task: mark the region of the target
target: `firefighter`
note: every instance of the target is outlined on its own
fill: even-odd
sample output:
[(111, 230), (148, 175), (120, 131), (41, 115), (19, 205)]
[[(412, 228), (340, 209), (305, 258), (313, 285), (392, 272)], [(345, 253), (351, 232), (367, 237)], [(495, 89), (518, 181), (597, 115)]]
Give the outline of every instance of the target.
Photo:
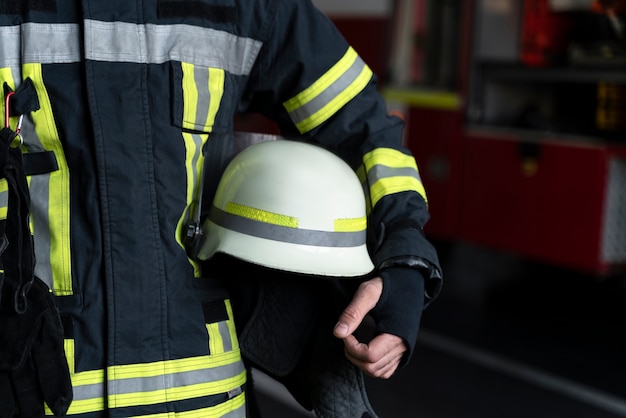
[[(309, 0), (107, 0), (2, 1), (0, 8), (0, 78), (4, 96), (5, 126), (0, 157), (0, 245), (2, 253), (0, 333), (0, 416), (40, 417), (46, 415), (91, 417), (164, 416), (245, 417), (247, 371), (241, 356), (229, 294), (202, 263), (193, 257), (199, 195), (209, 196), (234, 147), (233, 120), (237, 112), (259, 112), (275, 121), (286, 138), (316, 143), (331, 150), (357, 172), (367, 188), (368, 213), (367, 245), (376, 274), (361, 283), (339, 317), (333, 334), (344, 342), (347, 358), (368, 374), (386, 379), (411, 358), (422, 309), (438, 295), (442, 276), (436, 252), (422, 232), (428, 216), (426, 196), (413, 155), (401, 145), (402, 121), (388, 115), (371, 70)], [(377, 337), (362, 345), (352, 333), (370, 310), (377, 320)]]

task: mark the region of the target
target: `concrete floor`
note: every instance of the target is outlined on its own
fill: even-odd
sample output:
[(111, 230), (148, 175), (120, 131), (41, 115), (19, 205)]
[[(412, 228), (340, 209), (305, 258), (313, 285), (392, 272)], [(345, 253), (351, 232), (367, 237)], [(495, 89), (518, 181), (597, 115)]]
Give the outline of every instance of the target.
[[(370, 401), (381, 418), (599, 418), (626, 417), (626, 281), (623, 277), (604, 280), (552, 266), (537, 264), (495, 251), (465, 244), (449, 245), (439, 244), (446, 281), (441, 296), (424, 313), (417, 349), (411, 363), (386, 382), (367, 378)], [(269, 379), (256, 382), (262, 388), (259, 402), (266, 418), (303, 418), (312, 416), (300, 408), (281, 387)]]

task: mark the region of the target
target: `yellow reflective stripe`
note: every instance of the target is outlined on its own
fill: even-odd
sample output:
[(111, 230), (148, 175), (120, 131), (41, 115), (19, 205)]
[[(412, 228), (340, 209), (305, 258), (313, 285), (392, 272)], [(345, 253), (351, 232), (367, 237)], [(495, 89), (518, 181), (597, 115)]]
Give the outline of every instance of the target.
[(219, 354), (224, 353), (224, 342), (222, 336), (220, 332), (219, 323), (211, 323), (206, 325), (207, 330), (209, 337), (209, 351), (212, 355), (215, 354)]
[(8, 210), (8, 182), (6, 178), (2, 178), (0, 181), (0, 220), (4, 220), (7, 218)]
[[(366, 87), (373, 75), (371, 69), (363, 63), (354, 49), (350, 47), (344, 56), (323, 75), (310, 86), (292, 98), (282, 104), (291, 116), (299, 131), (303, 133), (310, 131), (327, 120)], [(357, 68), (358, 72), (348, 80), (339, 80), (344, 76)], [(294, 115), (304, 108), (306, 117)], [(321, 98), (323, 103), (312, 103)]]
[(234, 315), (231, 303), (228, 299), (224, 301), (226, 306), (228, 317), (227, 324), (230, 336), (230, 339), (232, 343), (232, 350), (239, 350), (239, 346), (237, 334), (236, 326), (234, 322)]
[(69, 171), (63, 149), (54, 120), (52, 108), (43, 80), (41, 64), (32, 63), (22, 65), (23, 78), (30, 78), (35, 86), (40, 104), (40, 110), (30, 113), (37, 131), (37, 135), (45, 149), (54, 152), (59, 169), (48, 174), (49, 191), (48, 220), (50, 231), (50, 260), (54, 260), (51, 266), (52, 276), (52, 287), (56, 295), (73, 295), (70, 241), (70, 210), (69, 206), (70, 198)]
[(413, 157), (391, 148), (378, 148), (368, 153), (363, 157), (363, 161), (368, 172), (374, 165), (384, 165), (389, 167), (400, 168), (408, 167), (417, 170), (417, 165)]
[(357, 59), (358, 55), (354, 49), (350, 47), (344, 56), (328, 71), (314, 83), (309, 87), (294, 97), (284, 103), (284, 107), (288, 112), (292, 112), (303, 105), (309, 102), (324, 91), (342, 75), (354, 62)]
[[(187, 179), (186, 202), (186, 207), (178, 222), (176, 232), (176, 240), (182, 249), (184, 248), (183, 237), (186, 232), (187, 223), (190, 217), (194, 199), (198, 196), (200, 184), (199, 178), (202, 174), (202, 168), (204, 164), (204, 157), (201, 150), (208, 139), (208, 134), (194, 134), (183, 131), (182, 136), (185, 146), (185, 160)], [(199, 263), (190, 258), (187, 259), (194, 269), (194, 277), (200, 277), (201, 273), (201, 269)]]
[(224, 92), (225, 80), (225, 70), (217, 68), (210, 68), (198, 66), (188, 63), (181, 63), (183, 74), (182, 86), (183, 92), (183, 113), (182, 128), (197, 131), (211, 132), (215, 123), (215, 118), (219, 109)]
[[(86, 413), (99, 411), (103, 411), (105, 407), (104, 396), (104, 370), (97, 370), (95, 371), (88, 371), (75, 374), (72, 371), (71, 378), (74, 394), (74, 398), (68, 410), (68, 415)], [(54, 416), (52, 412), (46, 405), (45, 411), (46, 415)], [(68, 346), (67, 344), (69, 340), (66, 340), (66, 354)], [(70, 361), (71, 369), (73, 369), (73, 362)], [(86, 390), (88, 395), (84, 394)], [(73, 350), (73, 343), (71, 345)]]
[(235, 202), (229, 202), (224, 211), (231, 214), (265, 223), (293, 228), (298, 228), (299, 223), (298, 219), (290, 216), (278, 214), (247, 206), (234, 203)]
[[(363, 158), (364, 167), (367, 174), (367, 182), (369, 185), (369, 195), (372, 208), (380, 199), (391, 194), (408, 191), (414, 191), (421, 195), (427, 203), (426, 192), (420, 177), (415, 159), (411, 156), (394, 149), (386, 148), (378, 148), (366, 154)], [(363, 171), (358, 174), (361, 179), (363, 176)]]
[(194, 130), (196, 129), (196, 120), (198, 97), (198, 92), (195, 81), (194, 74), (194, 64), (182, 63), (183, 75), (182, 83), (183, 93), (183, 119), (182, 124), (183, 128)]
[(373, 73), (369, 67), (365, 66), (350, 87), (346, 89), (339, 94), (323, 108), (304, 121), (298, 124), (298, 128), (301, 133), (307, 132), (323, 123), (327, 120), (365, 88), (369, 82), (373, 74)]
[[(246, 381), (246, 371), (242, 364), (239, 349), (221, 354), (143, 364), (113, 366), (108, 368), (109, 381), (105, 381), (105, 370), (99, 370), (82, 372), (71, 375), (74, 392), (74, 398), (67, 415), (101, 411), (105, 409), (105, 385), (109, 385), (108, 405), (112, 408), (116, 408), (169, 402), (229, 392), (242, 386)], [(201, 379), (205, 373), (225, 366), (233, 366), (234, 373), (230, 376), (208, 381), (200, 381), (196, 383), (186, 384), (184, 380), (176, 382), (177, 375), (187, 372), (191, 373), (198, 372)], [(131, 385), (126, 387), (142, 389), (142, 379), (157, 378), (159, 383), (170, 382), (167, 387), (161, 387), (154, 390), (136, 391), (125, 393), (111, 393), (116, 387), (116, 383), (122, 384), (137, 379), (137, 386)], [(46, 414), (53, 415), (47, 407)]]
[(334, 222), (334, 232), (355, 232), (362, 231), (366, 229), (367, 221), (366, 217), (361, 217), (359, 218), (354, 218), (336, 219)]
[(68, 364), (69, 370), (71, 375), (75, 374), (75, 349), (74, 340), (72, 339), (64, 339), (64, 349)]
[(210, 355), (218, 354), (234, 350), (238, 350), (239, 346), (234, 321), (234, 317), (230, 300), (226, 299), (224, 303), (228, 318), (227, 320), (208, 324), (206, 326), (209, 337), (209, 351)]
[(209, 369), (232, 364), (238, 361), (240, 357), (240, 353), (235, 351), (216, 356), (204, 356), (149, 363), (113, 366), (109, 367), (108, 371), (117, 379), (141, 378), (144, 377), (159, 376), (165, 374), (178, 373), (205, 369)]
[(225, 73), (223, 69), (213, 68), (208, 68), (209, 78), (209, 82), (208, 86), (209, 92), (209, 103), (207, 119), (205, 125), (208, 127), (213, 127), (218, 110), (223, 96), (225, 83)]
[(109, 395), (109, 404), (113, 407), (117, 408), (128, 407), (138, 405), (144, 405), (178, 401), (204, 396), (212, 394), (225, 393), (234, 388), (243, 385), (246, 381), (246, 371), (244, 370), (238, 375), (231, 378), (213, 382), (209, 382), (176, 387), (158, 389), (153, 391), (149, 391)]
[(412, 177), (399, 177), (391, 179), (382, 179), (375, 183), (371, 188), (371, 195), (372, 205), (375, 205), (379, 200), (388, 195), (408, 191), (415, 191), (423, 197), (426, 195), (424, 187), (420, 181)]
[[(5, 177), (0, 180), (0, 199), (1, 197), (0, 206), (0, 219), (3, 220), (7, 218), (8, 214), (8, 182)], [(12, 72), (10, 68), (0, 68), (0, 80), (8, 83), (9, 85), (14, 86)], [(5, 113), (5, 102), (3, 99), (0, 108), (3, 116)]]

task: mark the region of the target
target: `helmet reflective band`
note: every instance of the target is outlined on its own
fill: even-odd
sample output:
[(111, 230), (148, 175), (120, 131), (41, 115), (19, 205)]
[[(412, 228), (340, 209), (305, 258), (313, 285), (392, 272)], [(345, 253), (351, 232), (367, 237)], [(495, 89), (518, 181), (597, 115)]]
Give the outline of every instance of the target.
[(365, 201), (361, 184), (352, 169), (342, 160), (330, 152), (314, 145), (280, 139), (258, 143), (249, 147), (236, 156), (227, 167), (220, 181), (209, 216), (203, 226), (204, 238), (199, 253), (200, 259), (208, 259), (219, 251), (255, 264), (291, 272), (327, 276), (352, 277), (366, 275), (374, 269), (366, 248), (366, 226)]

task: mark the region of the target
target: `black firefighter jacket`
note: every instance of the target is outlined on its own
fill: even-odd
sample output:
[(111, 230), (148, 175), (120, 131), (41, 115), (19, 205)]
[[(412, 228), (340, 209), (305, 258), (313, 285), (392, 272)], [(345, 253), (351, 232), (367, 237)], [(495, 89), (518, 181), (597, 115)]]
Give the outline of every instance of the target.
[[(33, 106), (21, 105), (24, 163), (29, 179), (37, 275), (52, 288), (63, 319), (74, 397), (68, 416), (244, 417), (246, 374), (233, 324), (232, 306), (226, 292), (186, 252), (182, 239), (192, 214), (204, 158), (219, 161), (210, 145), (216, 138), (230, 138), (236, 112), (260, 112), (277, 122), (283, 136), (316, 142), (333, 150), (357, 170), (369, 195), (370, 252), (377, 269), (405, 265), (418, 268), (426, 279), (426, 300), (436, 297), (441, 277), (435, 251), (423, 236), (422, 228), (428, 218), (426, 197), (413, 156), (400, 146), (402, 121), (386, 115), (384, 103), (376, 92), (373, 73), (325, 17), (307, 0), (53, 0), (0, 1), (0, 83), (17, 92), (13, 101)], [(11, 109), (13, 127), (18, 121), (17, 109)]]

